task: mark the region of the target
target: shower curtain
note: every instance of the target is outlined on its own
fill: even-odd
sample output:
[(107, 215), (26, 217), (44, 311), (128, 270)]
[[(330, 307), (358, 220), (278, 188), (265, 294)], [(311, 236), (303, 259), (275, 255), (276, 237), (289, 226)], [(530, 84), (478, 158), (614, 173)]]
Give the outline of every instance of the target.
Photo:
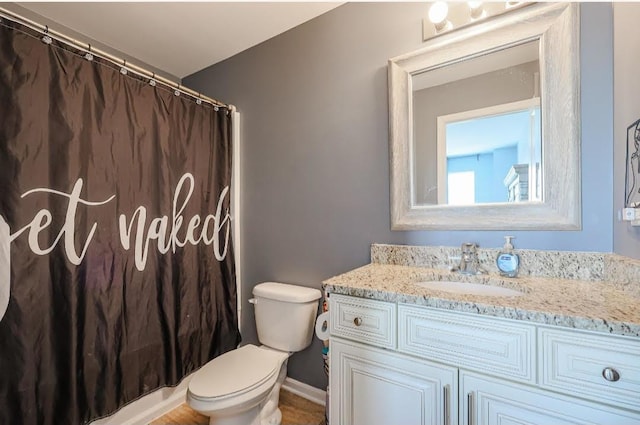
[(236, 347), (239, 341), (233, 249), (230, 237), (231, 119), (227, 107), (214, 108), (136, 75), (99, 58), (85, 58), (85, 53), (54, 41), (47, 45), (40, 34), (18, 24), (3, 19), (0, 25), (0, 424), (70, 425), (88, 423), (160, 387), (174, 385), (210, 359)]

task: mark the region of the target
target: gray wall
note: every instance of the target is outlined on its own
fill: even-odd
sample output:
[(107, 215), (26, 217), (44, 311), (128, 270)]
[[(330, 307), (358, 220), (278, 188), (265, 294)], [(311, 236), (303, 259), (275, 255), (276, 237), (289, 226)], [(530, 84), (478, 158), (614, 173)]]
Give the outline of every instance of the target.
[[(218, 64), (184, 79), (185, 86), (237, 105), (242, 115), (242, 216), (244, 257), (243, 264), (243, 335), (245, 341), (256, 342), (252, 310), (246, 301), (255, 283), (270, 280), (295, 283), (319, 288), (322, 280), (365, 264), (369, 261), (369, 245), (374, 242), (385, 243), (458, 246), (462, 241), (475, 241), (486, 247), (501, 247), (504, 233), (515, 234), (518, 248), (612, 252), (612, 201), (613, 130), (612, 9), (610, 4), (584, 3), (582, 10), (582, 114), (583, 230), (570, 232), (414, 231), (390, 231), (389, 196), (387, 79), (386, 63), (389, 58), (422, 47), (421, 26), (429, 5), (425, 3), (349, 3)], [(289, 376), (320, 388), (326, 385), (322, 364), (319, 341), (315, 340), (313, 346), (290, 359)]]
[[(640, 118), (640, 98), (638, 94), (638, 81), (640, 69), (640, 58), (637, 54), (640, 50), (640, 8), (637, 4), (629, 3), (614, 3), (614, 51), (615, 83), (614, 94), (615, 98), (614, 115), (615, 130), (614, 145), (614, 183), (613, 198), (615, 211), (623, 208), (626, 152), (626, 128)], [(616, 218), (614, 222), (614, 252), (634, 258), (640, 259), (640, 227), (633, 227), (627, 222), (621, 222)]]

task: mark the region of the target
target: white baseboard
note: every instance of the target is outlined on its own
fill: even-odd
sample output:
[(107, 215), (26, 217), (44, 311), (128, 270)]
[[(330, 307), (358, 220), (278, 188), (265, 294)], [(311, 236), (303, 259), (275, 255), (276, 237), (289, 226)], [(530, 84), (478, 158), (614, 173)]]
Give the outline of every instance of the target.
[(176, 408), (185, 402), (188, 385), (192, 375), (189, 375), (182, 380), (178, 386), (174, 387), (165, 387), (151, 393), (125, 406), (112, 415), (92, 422), (90, 425), (146, 425), (155, 419), (167, 413)]
[[(188, 375), (177, 387), (169, 387), (160, 389), (137, 400), (125, 406), (113, 415), (94, 421), (89, 425), (147, 425), (155, 419), (162, 416), (167, 413), (185, 403), (188, 384), (192, 375)], [(291, 378), (287, 377), (281, 388), (322, 406), (326, 405), (326, 391), (321, 390)]]
[(319, 389), (289, 377), (288, 376), (283, 384), (282, 388), (290, 392), (322, 406), (326, 406), (326, 391)]

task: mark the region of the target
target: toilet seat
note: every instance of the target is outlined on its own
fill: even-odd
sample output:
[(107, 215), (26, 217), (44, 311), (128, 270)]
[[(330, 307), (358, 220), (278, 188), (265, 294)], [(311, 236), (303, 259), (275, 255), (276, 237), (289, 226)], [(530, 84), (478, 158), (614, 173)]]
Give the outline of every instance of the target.
[(192, 398), (203, 402), (231, 398), (251, 391), (265, 384), (276, 380), (283, 361), (288, 357), (288, 353), (280, 352), (249, 344), (226, 353), (212, 360), (195, 373), (188, 386), (189, 394)]

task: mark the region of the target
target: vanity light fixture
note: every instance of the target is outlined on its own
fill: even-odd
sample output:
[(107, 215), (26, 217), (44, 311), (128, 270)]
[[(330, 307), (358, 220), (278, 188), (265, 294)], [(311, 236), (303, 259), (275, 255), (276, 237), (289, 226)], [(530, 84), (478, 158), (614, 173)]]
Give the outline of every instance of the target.
[(432, 3), (428, 13), (428, 19), (423, 19), (423, 42), (432, 38), (456, 29), (458, 29), (522, 7), (533, 3), (520, 1), (496, 2), (468, 1), (470, 2), (454, 2), (448, 3), (444, 1), (437, 1)]

